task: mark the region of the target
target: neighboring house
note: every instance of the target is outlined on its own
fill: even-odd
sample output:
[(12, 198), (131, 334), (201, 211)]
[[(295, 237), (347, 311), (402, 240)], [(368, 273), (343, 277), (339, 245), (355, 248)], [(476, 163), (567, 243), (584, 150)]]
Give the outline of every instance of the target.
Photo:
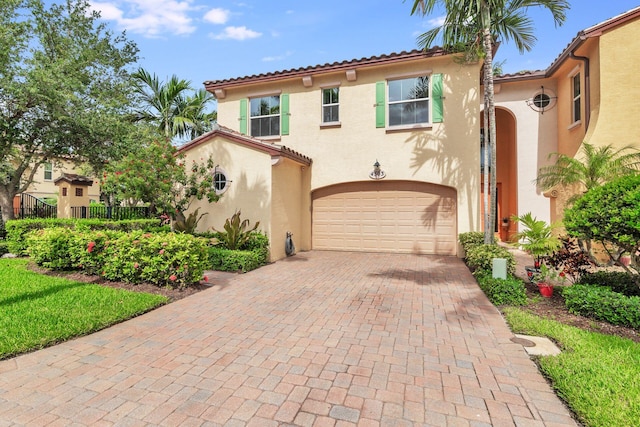
[[(459, 64), (437, 47), (426, 52), (412, 51), (204, 83), (206, 88), (218, 98), (218, 122), (224, 125), (180, 148), (190, 161), (212, 155), (217, 164), (215, 186), (224, 195), (217, 204), (193, 204), (207, 214), (200, 225), (200, 229), (219, 228), (237, 209), (252, 222), (259, 220), (271, 240), (272, 261), (284, 257), (285, 235), (292, 231), (298, 250), (319, 249), (461, 255), (455, 238), (461, 232), (481, 230), (482, 187), (481, 158), (482, 111), (481, 64)], [(518, 231), (510, 216), (531, 212), (538, 218), (551, 222), (561, 217), (567, 195), (557, 189), (543, 194), (533, 183), (540, 167), (550, 164), (552, 151), (575, 156), (583, 141), (598, 145), (640, 144), (637, 121), (640, 116), (640, 87), (634, 75), (640, 67), (640, 8), (635, 9), (580, 32), (547, 70), (506, 75), (495, 78), (497, 138), (496, 146), (498, 214), (495, 229), (502, 240), (509, 240)]]
[(217, 204), (195, 203), (192, 207), (208, 213), (201, 221), (199, 229), (221, 228), (225, 220), (238, 210), (251, 222), (260, 221), (260, 227), (271, 239), (271, 260), (284, 258), (286, 232), (292, 232), (297, 250), (315, 249), (399, 252), (452, 255), (458, 254), (457, 233), (480, 229), (479, 191), (480, 165), (480, 106), (479, 83), (481, 64), (461, 64), (437, 48), (427, 51), (411, 51), (245, 77), (205, 82), (205, 87), (218, 99), (218, 123), (223, 125), (181, 147), (189, 162), (212, 155), (218, 166), (215, 173), (216, 188), (224, 195)]
[[(55, 180), (61, 177), (64, 173), (78, 174), (78, 167), (71, 161), (62, 159), (54, 162), (46, 162), (39, 167), (34, 176), (34, 182), (31, 183), (25, 193), (30, 194), (41, 199), (53, 198), (57, 199), (59, 195), (59, 189), (55, 184)], [(90, 199), (97, 202), (100, 196), (100, 189), (99, 180), (95, 179), (93, 186), (88, 187)]]
[[(632, 144), (640, 147), (640, 129), (637, 124), (640, 117), (640, 85), (637, 80), (637, 71), (640, 67), (640, 7), (580, 31), (577, 35), (546, 70), (505, 75), (496, 79), (497, 131), (497, 164), (498, 184), (504, 191), (498, 193), (500, 218), (532, 211), (540, 220), (555, 221), (561, 219), (565, 203), (570, 195), (558, 188), (543, 194), (532, 185), (539, 167), (549, 164), (548, 156), (552, 151), (575, 157), (584, 141), (597, 146), (612, 145), (619, 148)], [(516, 232), (515, 224), (509, 224), (510, 233)]]

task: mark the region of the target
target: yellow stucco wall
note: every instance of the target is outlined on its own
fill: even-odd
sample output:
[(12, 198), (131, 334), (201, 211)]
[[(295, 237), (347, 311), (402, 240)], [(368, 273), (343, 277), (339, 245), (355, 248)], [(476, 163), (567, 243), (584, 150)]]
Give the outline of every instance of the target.
[[(45, 179), (45, 166), (41, 165), (34, 176), (34, 182), (28, 188), (26, 192), (38, 198), (59, 198), (59, 188), (54, 184), (54, 180), (60, 177), (63, 173), (81, 174), (78, 168), (71, 161), (57, 161), (52, 163), (52, 179), (48, 180)], [(100, 195), (100, 184), (98, 179), (94, 179), (93, 185), (88, 188), (89, 199), (98, 203)]]
[[(226, 98), (218, 100), (218, 119), (220, 124), (239, 131), (240, 100), (261, 94), (279, 91), (290, 94), (290, 133), (281, 137), (277, 142), (312, 158), (311, 190), (338, 183), (367, 180), (376, 160), (380, 162), (388, 180), (412, 180), (436, 183), (456, 188), (458, 196), (458, 232), (479, 229), (479, 120), (480, 98), (478, 90), (480, 64), (462, 65), (454, 62), (451, 57), (443, 56), (393, 64), (357, 69), (357, 81), (348, 81), (344, 71), (314, 76), (312, 87), (305, 87), (300, 77), (263, 84), (226, 88)], [(375, 127), (375, 83), (415, 72), (443, 74), (444, 100), (444, 122), (435, 124), (429, 129), (398, 131)], [(328, 85), (340, 85), (340, 128), (321, 128), (321, 88)]]
[(308, 180), (309, 168), (291, 160), (282, 158), (272, 169), (272, 205), (271, 238), (271, 258), (275, 260), (285, 257), (285, 244), (286, 232), (292, 232), (295, 245), (297, 250), (310, 250), (310, 219), (309, 215), (310, 207), (308, 198), (303, 198), (302, 194), (309, 193), (309, 184)]
[(259, 229), (271, 237), (271, 231), (269, 227), (271, 219), (271, 156), (265, 153), (216, 136), (201, 143), (197, 148), (186, 151), (185, 156), (186, 166), (190, 165), (193, 161), (200, 162), (211, 156), (215, 164), (220, 166), (227, 173), (227, 179), (232, 181), (217, 203), (209, 203), (205, 200), (192, 202), (188, 213), (200, 207), (200, 214), (207, 212), (198, 225), (198, 231), (209, 231), (213, 228), (222, 230), (226, 219), (232, 216), (236, 211), (241, 210), (241, 219), (249, 219), (251, 227), (256, 221), (260, 221)]

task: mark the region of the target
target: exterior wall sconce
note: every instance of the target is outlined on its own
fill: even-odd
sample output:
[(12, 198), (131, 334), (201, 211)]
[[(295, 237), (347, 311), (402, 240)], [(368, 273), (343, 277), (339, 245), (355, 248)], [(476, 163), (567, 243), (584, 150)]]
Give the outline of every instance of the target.
[(373, 165), (374, 169), (370, 172), (369, 177), (372, 179), (377, 180), (385, 178), (386, 174), (380, 167), (380, 163), (376, 160), (376, 161)]

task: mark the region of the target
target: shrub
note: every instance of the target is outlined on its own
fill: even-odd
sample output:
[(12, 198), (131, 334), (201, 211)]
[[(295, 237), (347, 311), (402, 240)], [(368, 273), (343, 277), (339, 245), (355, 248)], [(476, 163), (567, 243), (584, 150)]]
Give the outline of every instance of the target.
[(266, 263), (268, 253), (262, 249), (258, 249), (250, 251), (246, 250), (232, 250), (219, 247), (209, 247), (209, 263), (212, 269), (223, 271), (239, 271), (246, 272), (257, 268)]
[(494, 278), (488, 274), (481, 274), (476, 278), (480, 287), (494, 305), (524, 305), (527, 300), (524, 283), (521, 279), (511, 276), (506, 279)]
[(2, 241), (0, 241), (0, 256), (5, 255), (3, 254), (9, 253), (6, 242)]
[(458, 235), (458, 239), (464, 250), (468, 251), (471, 247), (485, 244), (484, 243), (484, 232), (466, 232)]
[(33, 256), (35, 262), (45, 267), (56, 269), (79, 269), (91, 274), (98, 274), (109, 280), (133, 283), (147, 282), (160, 286), (183, 287), (199, 282), (208, 263), (207, 245), (206, 240), (185, 234), (167, 233), (154, 234), (137, 231), (128, 233), (108, 230), (104, 231), (87, 231), (70, 234), (66, 228), (60, 227), (35, 231), (28, 236), (29, 253)]
[(640, 288), (637, 276), (625, 272), (617, 271), (596, 271), (598, 272), (584, 273), (579, 276), (577, 283), (581, 284), (602, 286), (607, 287), (614, 291), (627, 296), (640, 296)]
[(568, 310), (572, 313), (603, 320), (615, 325), (629, 326), (635, 329), (640, 329), (640, 297), (635, 296), (629, 297), (613, 291), (607, 287), (588, 285), (575, 284), (564, 289), (562, 293)]
[(7, 237), (6, 235), (7, 246), (10, 252), (19, 255), (26, 255), (27, 248), (25, 238), (26, 234), (34, 230), (58, 227), (62, 227), (74, 230), (112, 230), (125, 231), (142, 230), (146, 232), (152, 232), (169, 231), (169, 227), (160, 225), (158, 219), (143, 219), (133, 220), (111, 221), (96, 219), (23, 219), (21, 220), (11, 220), (6, 223)]
[(219, 231), (219, 239), (225, 248), (233, 250), (242, 248), (247, 242), (260, 224), (259, 221), (254, 224), (253, 228), (249, 229), (250, 223), (248, 219), (240, 220), (241, 211), (237, 211), (231, 218), (227, 218), (223, 227), (224, 231)]
[(485, 272), (492, 272), (493, 258), (505, 258), (507, 261), (507, 274), (511, 276), (515, 274), (515, 260), (512, 254), (505, 248), (495, 245), (486, 245), (482, 245), (472, 246), (466, 253), (466, 263), (473, 271), (480, 270), (478, 273)]

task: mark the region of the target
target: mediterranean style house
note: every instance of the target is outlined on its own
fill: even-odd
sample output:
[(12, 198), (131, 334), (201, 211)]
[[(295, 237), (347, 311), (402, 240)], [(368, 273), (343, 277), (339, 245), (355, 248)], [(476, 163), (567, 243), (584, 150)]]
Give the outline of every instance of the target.
[[(59, 187), (55, 185), (55, 181), (66, 173), (76, 174), (78, 168), (76, 164), (70, 160), (60, 159), (53, 162), (49, 162), (45, 163), (39, 167), (34, 176), (34, 180), (25, 192), (40, 199), (57, 199), (59, 196)], [(89, 198), (93, 201), (99, 201), (100, 195), (99, 179), (94, 179), (93, 186), (88, 186)]]
[[(285, 235), (291, 232), (298, 250), (315, 249), (461, 255), (456, 236), (461, 232), (481, 230), (481, 205), (482, 95), (480, 63), (461, 63), (437, 47), (426, 51), (411, 51), (236, 78), (204, 82), (206, 89), (217, 97), (219, 127), (179, 148), (189, 161), (212, 156), (217, 164), (214, 174), (215, 188), (223, 196), (217, 204), (195, 203), (192, 207), (208, 213), (200, 223), (200, 229), (219, 228), (236, 210), (252, 222), (260, 220), (260, 228), (270, 237), (272, 261), (285, 257)], [(639, 65), (638, 51), (640, 7), (580, 32), (547, 70), (496, 77), (497, 134), (498, 220), (495, 227), (502, 240), (509, 240), (518, 229), (509, 217), (527, 212), (548, 221), (561, 217), (564, 194), (560, 191), (541, 192), (533, 182), (540, 167), (550, 163), (549, 153), (558, 152), (574, 156), (582, 143), (626, 145), (638, 141), (634, 119), (640, 118), (639, 89), (633, 74)]]

